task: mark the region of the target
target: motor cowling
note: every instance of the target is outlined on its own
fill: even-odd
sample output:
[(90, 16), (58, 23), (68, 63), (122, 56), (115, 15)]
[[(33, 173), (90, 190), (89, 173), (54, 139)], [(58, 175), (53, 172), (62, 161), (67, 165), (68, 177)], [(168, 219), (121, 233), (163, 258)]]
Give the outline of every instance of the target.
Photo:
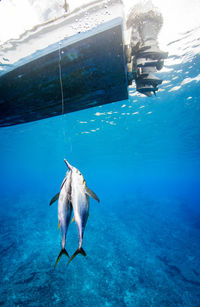
[(127, 58), (128, 66), (128, 81), (130, 86), (134, 80), (136, 83), (136, 90), (141, 93), (147, 96), (151, 96), (158, 91), (158, 86), (163, 82), (160, 78), (156, 76), (156, 73), (163, 68), (164, 63), (164, 59), (168, 58), (168, 53), (164, 52), (159, 49), (157, 39), (158, 35), (163, 23), (163, 19), (161, 14), (156, 9), (152, 8), (151, 9), (140, 7), (137, 6), (133, 7), (128, 17), (127, 22), (127, 29), (131, 30), (130, 45), (126, 47)]

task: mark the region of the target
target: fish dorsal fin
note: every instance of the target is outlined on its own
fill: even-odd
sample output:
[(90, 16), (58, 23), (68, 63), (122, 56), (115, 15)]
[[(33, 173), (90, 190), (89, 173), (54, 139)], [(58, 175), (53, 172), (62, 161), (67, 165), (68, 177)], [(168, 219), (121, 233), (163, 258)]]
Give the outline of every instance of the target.
[(87, 187), (86, 188), (86, 194), (90, 196), (96, 200), (96, 201), (100, 202), (100, 201), (96, 194), (91, 190)]
[(75, 219), (75, 217), (73, 217), (71, 221), (72, 224)]
[(58, 192), (51, 200), (49, 204), (51, 206), (54, 202), (58, 200), (60, 192)]

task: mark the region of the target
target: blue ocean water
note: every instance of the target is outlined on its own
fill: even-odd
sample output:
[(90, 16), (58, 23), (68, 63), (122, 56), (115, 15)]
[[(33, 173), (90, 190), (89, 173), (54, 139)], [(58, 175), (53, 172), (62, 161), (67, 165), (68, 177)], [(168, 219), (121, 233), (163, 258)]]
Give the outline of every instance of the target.
[[(136, 96), (134, 88), (129, 90), (130, 96), (128, 100), (44, 120), (0, 129), (1, 158), (0, 215), (0, 257), (1, 261), (0, 274), (0, 305), (5, 306), (168, 306), (200, 306), (200, 157), (200, 88), (199, 83), (200, 66), (200, 55), (195, 55), (190, 60), (169, 67), (162, 77), (165, 81), (156, 97), (149, 98)], [(49, 207), (50, 198), (58, 192), (66, 171), (65, 158), (81, 171), (88, 185), (100, 198), (100, 205), (91, 199), (90, 204), (90, 213), (84, 237), (83, 247), (87, 254), (87, 258), (78, 255), (67, 268), (67, 258), (63, 255), (55, 271), (54, 266), (61, 244), (61, 237), (57, 227), (57, 203)], [(78, 242), (77, 230), (73, 222), (70, 227), (67, 237), (67, 250), (71, 256), (76, 249)]]

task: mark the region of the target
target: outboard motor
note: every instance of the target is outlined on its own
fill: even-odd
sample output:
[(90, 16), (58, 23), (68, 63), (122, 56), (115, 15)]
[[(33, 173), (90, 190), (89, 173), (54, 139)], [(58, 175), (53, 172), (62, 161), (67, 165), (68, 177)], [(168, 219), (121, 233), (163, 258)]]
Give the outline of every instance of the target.
[(127, 29), (131, 29), (131, 35), (130, 44), (127, 48), (128, 70), (128, 77), (129, 85), (131, 85), (134, 79), (136, 83), (136, 90), (141, 93), (147, 96), (152, 96), (153, 92), (154, 94), (158, 91), (158, 87), (163, 81), (154, 74), (158, 71), (161, 70), (164, 64), (164, 59), (168, 58), (168, 53), (160, 50), (158, 46), (157, 37), (163, 23), (163, 19), (161, 14), (153, 8), (144, 10), (144, 7), (141, 7), (137, 4), (131, 11), (128, 17), (127, 22)]

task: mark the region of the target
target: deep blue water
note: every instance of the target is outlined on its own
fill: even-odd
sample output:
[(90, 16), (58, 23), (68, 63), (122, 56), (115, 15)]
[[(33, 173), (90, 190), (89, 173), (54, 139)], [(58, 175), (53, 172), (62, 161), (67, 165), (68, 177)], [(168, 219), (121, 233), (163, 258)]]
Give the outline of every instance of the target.
[[(135, 91), (130, 89), (130, 99), (100, 107), (26, 124), (0, 129), (1, 158), (0, 215), (0, 276), (1, 286), (0, 305), (7, 306), (170, 306), (200, 306), (200, 152), (200, 88), (198, 79), (183, 85), (177, 91), (168, 91), (179, 84), (186, 78), (193, 78), (199, 75), (200, 56), (196, 56), (191, 61), (181, 65), (173, 66), (170, 72), (162, 74), (162, 79), (171, 81), (160, 86), (164, 91), (158, 92), (157, 96), (150, 98), (131, 96)], [(50, 198), (58, 192), (66, 171), (64, 157), (82, 172), (88, 185), (100, 198), (100, 204), (90, 200), (90, 214), (85, 233), (83, 246), (87, 254), (87, 258), (78, 255), (67, 268), (67, 259), (63, 255), (55, 271), (54, 266), (60, 248), (61, 238), (57, 226), (57, 203), (49, 207)], [(76, 250), (78, 242), (76, 226), (72, 223), (67, 238), (67, 249), (70, 255)]]

